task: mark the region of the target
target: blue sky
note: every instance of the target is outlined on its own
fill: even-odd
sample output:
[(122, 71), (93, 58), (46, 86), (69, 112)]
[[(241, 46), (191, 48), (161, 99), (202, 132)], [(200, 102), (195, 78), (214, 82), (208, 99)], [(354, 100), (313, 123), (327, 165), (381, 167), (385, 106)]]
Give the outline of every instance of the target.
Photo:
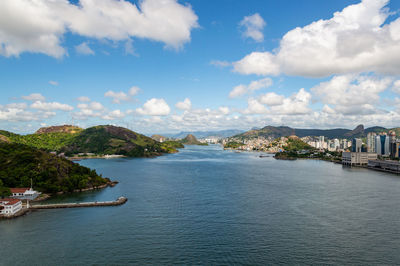
[(0, 128), (21, 133), (30, 133), (42, 126), (74, 123), (83, 127), (99, 124), (112, 124), (125, 126), (142, 133), (166, 133), (187, 130), (246, 129), (268, 125), (284, 125), (308, 128), (355, 127), (359, 123), (392, 127), (400, 125), (400, 83), (399, 79), (400, 55), (400, 35), (399, 2), (382, 0), (346, 1), (194, 1), (154, 0), (133, 1), (101, 0), (94, 5), (88, 0), (68, 2), (63, 0), (55, 1), (4, 0), (0, 4)]

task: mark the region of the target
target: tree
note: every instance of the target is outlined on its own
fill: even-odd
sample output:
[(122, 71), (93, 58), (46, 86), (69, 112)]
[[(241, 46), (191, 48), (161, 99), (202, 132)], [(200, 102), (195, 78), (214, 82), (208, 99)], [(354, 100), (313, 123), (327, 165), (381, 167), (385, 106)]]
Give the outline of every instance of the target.
[(10, 196), (11, 194), (11, 193), (10, 189), (4, 186), (2, 180), (0, 180), (0, 198), (4, 198)]

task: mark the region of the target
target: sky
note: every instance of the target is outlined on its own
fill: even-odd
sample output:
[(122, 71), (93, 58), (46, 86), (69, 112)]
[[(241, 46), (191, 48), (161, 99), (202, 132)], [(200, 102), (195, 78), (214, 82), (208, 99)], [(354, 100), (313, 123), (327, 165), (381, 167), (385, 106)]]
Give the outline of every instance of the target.
[(85, 128), (102, 124), (119, 125), (144, 134), (233, 129), (247, 129), (270, 125), (303, 128), (353, 128), (359, 125), (393, 127), (400, 127), (400, 1), (389, 0), (335, 1), (250, 0), (246, 1), (212, 0), (144, 0), (138, 1), (116, 0), (0, 0), (0, 128), (22, 134), (31, 133), (44, 126), (72, 124)]

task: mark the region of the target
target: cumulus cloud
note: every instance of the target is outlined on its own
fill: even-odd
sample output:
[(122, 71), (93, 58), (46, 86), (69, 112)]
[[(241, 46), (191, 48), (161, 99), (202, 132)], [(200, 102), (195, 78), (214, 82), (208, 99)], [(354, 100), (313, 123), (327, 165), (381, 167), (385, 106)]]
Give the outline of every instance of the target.
[(112, 102), (118, 104), (122, 102), (120, 101), (128, 101), (132, 98), (130, 96), (123, 92), (115, 92), (111, 90), (109, 91), (108, 91), (103, 95), (106, 97), (112, 98), (113, 99)]
[(243, 30), (242, 35), (243, 33), (243, 37), (248, 38), (250, 38), (257, 42), (260, 42), (264, 40), (264, 36), (262, 31), (266, 24), (266, 23), (262, 17), (257, 13), (254, 14), (249, 16), (245, 16), (239, 24), (239, 25)]
[(125, 114), (119, 110), (114, 110), (112, 111), (107, 114), (101, 117), (106, 120), (111, 120), (120, 119), (126, 116), (125, 115)]
[(238, 97), (243, 95), (247, 93), (250, 93), (256, 90), (263, 89), (261, 88), (266, 88), (270, 87), (273, 83), (273, 81), (269, 78), (259, 79), (261, 80), (252, 81), (249, 85), (245, 85), (241, 84), (235, 87), (234, 88), (229, 94), (229, 97), (232, 98)]
[(363, 113), (370, 114), (376, 111), (375, 106), (379, 104), (380, 98), (379, 94), (389, 88), (392, 83), (392, 79), (387, 77), (379, 79), (378, 77), (363, 75), (338, 75), (340, 76), (335, 76), (330, 80), (319, 84), (311, 89), (318, 99), (324, 103), (329, 105), (334, 106), (335, 111), (345, 114), (361, 114)]
[(60, 84), (56, 81), (51, 80), (48, 82), (50, 85), (57, 86)]
[[(309, 106), (312, 97), (310, 93), (303, 88), (301, 88), (297, 93), (293, 93), (290, 97), (285, 97), (282, 95), (278, 95), (274, 93), (268, 93), (259, 97), (258, 99), (254, 98), (248, 98), (248, 107), (242, 112), (245, 114), (262, 114), (285, 115), (292, 115), (307, 114), (312, 112)], [(264, 105), (268, 105), (268, 108)]]
[(254, 98), (249, 98), (248, 101), (248, 107), (242, 112), (245, 114), (264, 114), (268, 112), (268, 109), (256, 99)]
[(132, 97), (136, 95), (140, 90), (140, 88), (135, 86), (134, 86), (129, 89), (128, 93), (122, 92), (123, 91), (117, 92), (111, 90), (107, 91), (104, 95), (106, 97), (112, 98), (112, 102), (116, 104), (119, 104), (124, 101), (128, 101), (132, 100)]
[(283, 102), (285, 98), (283, 95), (279, 95), (273, 92), (269, 92), (271, 93), (267, 93), (261, 96), (259, 100), (261, 102), (259, 103), (265, 104), (269, 106), (272, 106), (279, 105), (283, 104)]
[(73, 107), (69, 105), (56, 102), (50, 102), (34, 101), (36, 102), (32, 103), (30, 107), (34, 109), (36, 109), (44, 111), (51, 111), (56, 110), (69, 111), (73, 110)]
[(67, 54), (66, 49), (61, 45), (61, 41), (66, 32), (71, 32), (86, 37), (100, 39), (106, 39), (114, 41), (126, 41), (133, 37), (148, 39), (163, 42), (168, 47), (179, 49), (182, 45), (190, 40), (191, 30), (198, 27), (197, 18), (190, 5), (181, 5), (175, 0), (147, 0), (139, 1), (138, 6), (126, 0), (102, 0), (98, 1), (86, 0), (81, 0), (76, 4), (63, 0), (58, 1), (38, 0), (34, 1), (26, 0), (1, 0), (0, 5), (0, 54), (7, 57), (16, 56), (24, 52), (41, 53), (58, 58), (62, 57)]
[(176, 103), (176, 105), (175, 105), (178, 109), (185, 110), (190, 110), (191, 108), (191, 102), (189, 98), (185, 98), (184, 101)]
[(25, 100), (34, 101), (45, 101), (45, 97), (42, 95), (38, 93), (32, 93), (32, 94), (25, 96), (20, 97)]
[(348, 6), (339, 12), (335, 12), (331, 19), (315, 21), (303, 27), (298, 27), (286, 33), (281, 40), (279, 48), (272, 52), (253, 52), (238, 61), (233, 63), (235, 71), (243, 74), (276, 75), (282, 73), (288, 75), (315, 77), (321, 77), (336, 74), (376, 71), (381, 73), (400, 74), (400, 17), (385, 23), (390, 13), (386, 6), (389, 0), (364, 0), (360, 3)]
[(80, 44), (75, 46), (75, 50), (78, 54), (85, 55), (94, 55), (95, 53), (89, 46), (87, 42), (84, 42)]
[(82, 103), (77, 105), (78, 108), (81, 109), (88, 109), (97, 111), (105, 109), (104, 108), (104, 107), (101, 103), (97, 102), (92, 102), (88, 103)]
[(142, 108), (138, 108), (136, 109), (137, 113), (144, 115), (159, 116), (165, 116), (169, 114), (170, 112), (170, 108), (164, 99), (160, 98), (161, 99), (153, 98), (152, 98), (145, 103)]
[(0, 106), (0, 121), (13, 122), (18, 122), (35, 121), (43, 119), (46, 119), (56, 115), (56, 113), (55, 112), (47, 111), (43, 111), (35, 112), (24, 110), (28, 107), (27, 106), (26, 104), (22, 104), (19, 103), (15, 104), (9, 104), (5, 106)]

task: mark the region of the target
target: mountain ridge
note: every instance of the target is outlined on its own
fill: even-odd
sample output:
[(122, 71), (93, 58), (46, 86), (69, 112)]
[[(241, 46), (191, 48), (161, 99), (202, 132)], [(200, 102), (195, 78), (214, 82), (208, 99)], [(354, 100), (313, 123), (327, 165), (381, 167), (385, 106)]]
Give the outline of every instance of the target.
[(349, 139), (357, 137), (365, 137), (370, 132), (380, 133), (383, 132), (388, 132), (392, 130), (396, 132), (396, 134), (400, 134), (400, 128), (392, 128), (390, 129), (382, 127), (376, 126), (366, 128), (365, 129), (363, 125), (359, 125), (352, 130), (343, 128), (325, 129), (309, 129), (293, 128), (286, 126), (266, 126), (258, 130), (250, 130), (232, 137), (247, 139), (261, 137), (268, 137), (275, 138), (288, 136), (295, 135), (299, 137), (314, 136), (323, 136), (331, 139), (335, 138), (344, 139)]

